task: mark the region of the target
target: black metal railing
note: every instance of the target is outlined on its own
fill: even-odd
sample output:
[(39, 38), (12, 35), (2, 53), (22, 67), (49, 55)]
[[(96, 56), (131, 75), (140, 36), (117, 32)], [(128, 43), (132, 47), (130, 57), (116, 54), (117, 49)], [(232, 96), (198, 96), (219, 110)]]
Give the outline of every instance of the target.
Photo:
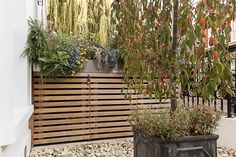
[[(216, 97), (216, 93), (214, 99), (210, 102), (211, 101), (205, 102), (198, 94), (197, 96), (193, 96), (189, 95), (189, 93), (184, 92), (184, 96), (183, 102), (185, 106), (196, 105), (213, 105), (215, 109), (216, 110), (220, 110), (224, 112), (229, 118), (236, 117), (236, 96), (230, 96), (229, 95), (223, 98)], [(229, 50), (232, 55), (231, 68), (233, 80), (234, 86), (232, 89), (236, 95), (236, 44), (232, 45), (230, 45)]]
[(188, 107), (194, 105), (206, 105), (214, 107), (215, 110), (220, 110), (224, 112), (229, 118), (234, 117), (236, 116), (236, 109), (235, 104), (236, 102), (235, 97), (230, 96), (226, 96), (224, 99), (218, 98), (217, 99), (216, 95), (212, 101), (203, 101), (205, 100), (201, 98), (203, 97), (197, 96), (192, 96), (184, 94), (183, 99), (183, 104)]

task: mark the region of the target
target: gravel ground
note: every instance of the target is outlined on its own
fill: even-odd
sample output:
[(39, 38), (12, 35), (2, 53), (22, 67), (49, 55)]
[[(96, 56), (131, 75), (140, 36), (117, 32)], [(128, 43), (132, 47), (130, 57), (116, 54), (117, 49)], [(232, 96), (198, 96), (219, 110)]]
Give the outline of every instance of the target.
[[(104, 141), (88, 143), (70, 144), (66, 145), (59, 145), (44, 147), (37, 147), (33, 148), (31, 152), (30, 157), (133, 157), (133, 144), (132, 139), (125, 139), (123, 140), (116, 140)], [(229, 149), (225, 147), (219, 145), (218, 150), (218, 157), (236, 157), (236, 151), (232, 149)]]

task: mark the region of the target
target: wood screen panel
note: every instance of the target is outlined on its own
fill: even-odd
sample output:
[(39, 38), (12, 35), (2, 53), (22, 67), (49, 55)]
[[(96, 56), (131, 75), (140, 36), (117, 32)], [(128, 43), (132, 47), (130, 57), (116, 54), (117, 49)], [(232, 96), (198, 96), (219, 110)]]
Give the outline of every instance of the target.
[(123, 83), (123, 78), (122, 74), (106, 73), (79, 73), (75, 76), (51, 78), (41, 78), (39, 74), (35, 72), (33, 75), (33, 92), (34, 112), (32, 125), (32, 141), (35, 146), (40, 145), (64, 143), (85, 141), (112, 138), (131, 137), (133, 134), (130, 125), (127, 120), (133, 109), (139, 107), (148, 106), (160, 110), (167, 109), (170, 105), (169, 101), (159, 104), (157, 100), (135, 93), (135, 91), (130, 91), (132, 99), (132, 101), (126, 100), (122, 90), (125, 86)]

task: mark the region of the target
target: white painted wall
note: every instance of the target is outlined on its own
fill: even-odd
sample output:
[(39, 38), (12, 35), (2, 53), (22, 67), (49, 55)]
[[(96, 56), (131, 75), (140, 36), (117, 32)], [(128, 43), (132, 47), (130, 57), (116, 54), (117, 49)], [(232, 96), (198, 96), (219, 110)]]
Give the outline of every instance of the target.
[[(10, 123), (11, 121), (10, 113), (12, 104), (12, 100), (11, 96), (12, 90), (12, 86), (11, 82), (12, 76), (12, 59), (8, 59), (13, 57), (12, 56), (12, 45), (11, 40), (12, 38), (10, 32), (11, 25), (10, 20), (10, 16), (8, 20), (7, 17), (7, 13), (10, 7), (11, 6), (7, 6), (7, 1), (4, 0), (0, 6), (0, 22), (1, 20), (0, 28), (0, 47), (1, 51), (0, 64), (0, 111), (0, 125), (6, 125)], [(10, 29), (5, 29), (6, 25)]]
[(30, 16), (34, 18), (36, 13), (35, 8), (35, 4), (38, 0), (1, 0), (0, 9), (0, 80), (0, 157), (24, 157), (24, 150), (27, 146), (27, 153), (29, 153), (31, 142), (31, 136), (29, 128), (29, 119), (32, 113), (33, 109), (31, 103), (31, 69), (27, 59), (23, 58), (20, 56), (24, 49), (27, 37), (28, 28), (27, 21)]

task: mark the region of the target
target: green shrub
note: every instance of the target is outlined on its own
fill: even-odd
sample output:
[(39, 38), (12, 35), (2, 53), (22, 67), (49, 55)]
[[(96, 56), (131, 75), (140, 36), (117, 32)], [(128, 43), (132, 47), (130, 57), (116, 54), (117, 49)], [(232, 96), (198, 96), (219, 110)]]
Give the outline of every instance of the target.
[(176, 110), (171, 113), (167, 112), (162, 112), (158, 113), (154, 110), (151, 109), (135, 110), (129, 119), (129, 121), (134, 130), (141, 132), (147, 135), (156, 136), (160, 137), (163, 139), (176, 139), (180, 138), (184, 136), (203, 135), (212, 134), (217, 126), (220, 119), (220, 113), (213, 110), (209, 107), (200, 107), (196, 106), (188, 109), (181, 107), (177, 108)]
[(174, 111), (172, 116), (169, 112), (163, 112), (157, 113), (151, 109), (137, 110), (134, 111), (129, 120), (129, 121), (135, 130), (140, 131), (149, 135), (154, 135), (162, 138), (163, 139), (176, 139), (181, 137), (185, 135), (188, 130), (188, 122), (189, 116), (187, 112), (186, 112), (184, 108), (177, 108), (175, 112)]
[(194, 107), (189, 109), (189, 130), (189, 134), (192, 135), (203, 135), (212, 134), (215, 130), (218, 125), (221, 115), (220, 113), (215, 111), (212, 108), (204, 106), (200, 106), (198, 107)]
[(43, 28), (42, 24), (36, 21), (37, 20), (30, 19), (28, 22), (29, 27), (29, 31), (27, 40), (25, 49), (22, 55), (24, 57), (26, 57), (26, 55), (31, 63), (39, 64), (40, 62), (40, 58), (42, 58), (48, 51), (48, 43), (46, 37), (46, 35)]
[(30, 62), (39, 66), (40, 68), (40, 73), (44, 76), (48, 76), (53, 77), (61, 75), (67, 75), (74, 74), (77, 69), (81, 68), (85, 61), (85, 54), (78, 44), (78, 41), (70, 36), (60, 33), (53, 32), (52, 30), (49, 31), (43, 28), (43, 27), (38, 21), (30, 19), (28, 22), (30, 27), (27, 41), (25, 50), (22, 55), (25, 57), (27, 56)]
[(41, 66), (41, 71), (42, 75), (47, 76), (48, 76), (69, 75), (75, 73), (76, 70), (82, 67), (82, 66), (85, 61), (84, 54), (83, 52), (77, 44), (77, 41), (73, 40), (73, 38), (67, 35), (63, 34), (60, 33), (56, 34), (53, 32), (49, 32), (51, 33), (47, 33), (47, 41), (49, 46), (49, 50), (47, 54), (45, 54), (44, 59)]

